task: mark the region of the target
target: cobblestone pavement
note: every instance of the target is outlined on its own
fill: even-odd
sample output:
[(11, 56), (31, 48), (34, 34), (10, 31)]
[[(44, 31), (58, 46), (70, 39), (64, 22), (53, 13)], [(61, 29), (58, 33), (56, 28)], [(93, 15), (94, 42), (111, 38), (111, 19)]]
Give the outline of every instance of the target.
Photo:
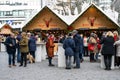
[(49, 67), (48, 65), (48, 61), (46, 60), (39, 63), (32, 64), (28, 64), (27, 67), (19, 67), (19, 66), (18, 62), (16, 65), (18, 66), (10, 68), (8, 67), (7, 58), (7, 53), (3, 52), (0, 52), (0, 80), (120, 80), (120, 69), (118, 68), (115, 69), (110, 71), (105, 71), (105, 70), (100, 68), (100, 63), (96, 62), (97, 63), (90, 63), (88, 58), (83, 58), (85, 59), (83, 63), (81, 63), (81, 68), (79, 69), (75, 69), (67, 70), (63, 68), (58, 68), (57, 65), (57, 57), (54, 58), (53, 63), (57, 66), (53, 67)]

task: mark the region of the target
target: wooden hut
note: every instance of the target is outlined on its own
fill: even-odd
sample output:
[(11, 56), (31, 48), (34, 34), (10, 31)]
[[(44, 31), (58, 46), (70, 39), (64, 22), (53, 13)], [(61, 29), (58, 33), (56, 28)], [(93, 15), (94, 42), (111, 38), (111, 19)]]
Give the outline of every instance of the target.
[(111, 30), (115, 29), (114, 30), (119, 28), (119, 24), (115, 21), (113, 20), (108, 16), (106, 15), (108, 14), (104, 14), (106, 13), (94, 4), (91, 4), (86, 10), (82, 12), (79, 16), (70, 26), (71, 27), (74, 29), (83, 30), (90, 30), (94, 29), (95, 30), (103, 30), (101, 29), (107, 30), (107, 29)]
[(66, 30), (68, 26), (58, 15), (49, 8), (46, 6), (41, 10), (33, 17), (29, 20), (28, 19), (27, 23), (25, 23), (24, 27), (23, 25), (23, 29), (24, 31), (31, 30)]

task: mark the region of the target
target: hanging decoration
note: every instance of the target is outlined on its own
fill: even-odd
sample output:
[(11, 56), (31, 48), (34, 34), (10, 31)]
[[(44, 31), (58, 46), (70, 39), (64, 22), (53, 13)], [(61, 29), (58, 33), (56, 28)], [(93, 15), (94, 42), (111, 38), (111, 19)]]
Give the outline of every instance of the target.
[(52, 20), (52, 18), (48, 19), (50, 20), (44, 18), (43, 20), (48, 28), (49, 26), (49, 25)]
[(6, 24), (4, 27), (5, 29), (9, 29), (9, 28)]
[(94, 23), (96, 19), (96, 17), (88, 17), (88, 20), (91, 26), (94, 26)]

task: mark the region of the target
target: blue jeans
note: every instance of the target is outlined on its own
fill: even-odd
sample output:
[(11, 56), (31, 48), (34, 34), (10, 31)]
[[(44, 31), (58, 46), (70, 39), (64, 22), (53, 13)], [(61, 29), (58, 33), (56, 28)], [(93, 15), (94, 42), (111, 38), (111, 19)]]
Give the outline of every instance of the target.
[(20, 48), (17, 48), (17, 62), (21, 62), (21, 55)]
[(80, 68), (80, 58), (79, 57), (80, 53), (79, 52), (75, 52), (75, 57), (76, 67), (79, 68)]
[(71, 68), (71, 57), (73, 56), (65, 56), (66, 62), (66, 68)]
[(15, 52), (10, 52), (12, 53), (8, 53), (8, 63), (10, 66), (12, 62), (13, 65), (15, 65)]
[(100, 53), (96, 53), (95, 55), (95, 59), (97, 62), (98, 58), (99, 55), (98, 54)]

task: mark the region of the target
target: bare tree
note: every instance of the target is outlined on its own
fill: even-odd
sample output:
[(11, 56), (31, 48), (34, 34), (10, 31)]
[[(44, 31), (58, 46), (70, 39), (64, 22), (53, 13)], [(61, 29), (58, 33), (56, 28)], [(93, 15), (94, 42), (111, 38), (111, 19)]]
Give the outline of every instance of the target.
[(79, 14), (81, 12), (82, 8), (82, 0), (76, 0), (76, 2), (75, 3)]
[[(63, 7), (63, 12), (64, 10), (65, 15), (68, 15), (70, 9), (70, 14), (73, 15), (74, 15), (74, 11), (77, 6), (78, 13), (82, 12), (81, 11), (82, 3), (83, 0), (71, 0), (68, 2), (64, 2), (64, 0), (63, 0), (59, 3), (60, 4), (58, 5)], [(68, 11), (66, 8), (67, 6), (69, 9)]]

